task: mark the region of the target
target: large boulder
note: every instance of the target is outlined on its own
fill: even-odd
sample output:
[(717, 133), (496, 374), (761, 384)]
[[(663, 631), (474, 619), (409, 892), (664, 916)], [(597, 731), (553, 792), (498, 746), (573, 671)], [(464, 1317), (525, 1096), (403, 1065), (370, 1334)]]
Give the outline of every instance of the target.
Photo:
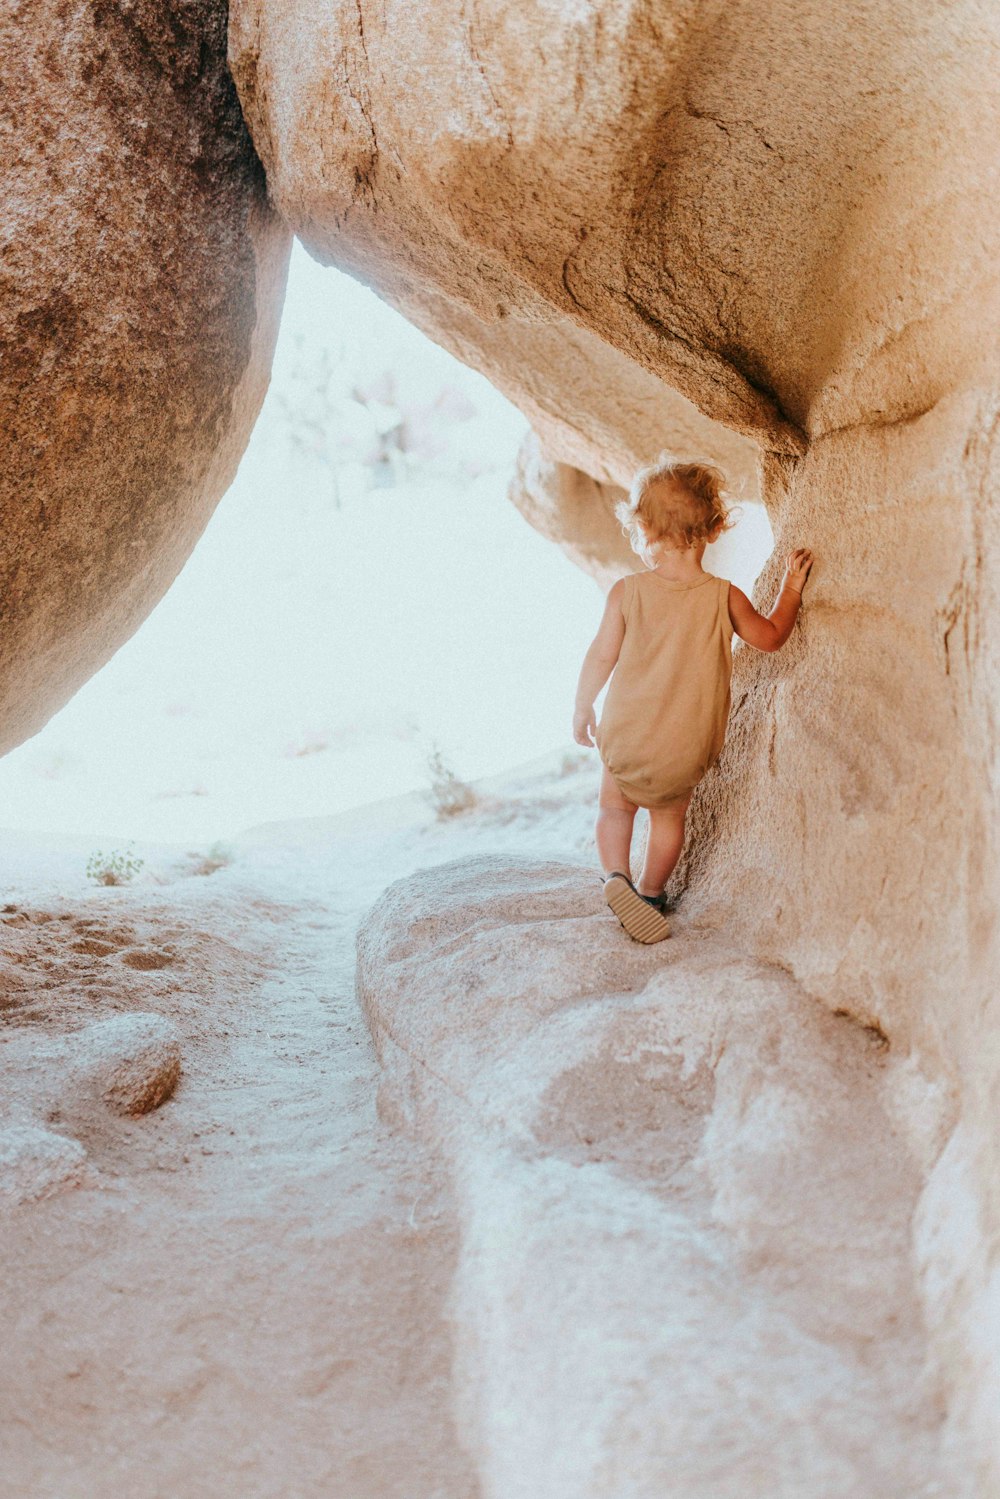
[(542, 462), (581, 469), (609, 542), (606, 556), (582, 527), (592, 571), (617, 560), (606, 485), (624, 485), (631, 464), (675, 443), (659, 386), (681, 395), (715, 425), (754, 442), (778, 554), (758, 581), (758, 598), (769, 603), (784, 550), (808, 543), (818, 558), (797, 635), (778, 656), (737, 651), (730, 746), (692, 811), (692, 847), (678, 878), (691, 905), (754, 953), (788, 968), (814, 998), (878, 1027), (954, 1100), (957, 1125), (926, 1181), (915, 1220), (933, 1359), (947, 1393), (948, 1429), (985, 1493), (1000, 1483), (998, 1314), (999, 1158), (992, 1101), (1000, 1088), (997, 739), (999, 549), (990, 519), (998, 489), (1000, 209), (996, 69), (1000, 12), (975, 0), (842, 6), (769, 0), (558, 7), (442, 4), (433, 9), (353, 0), (234, 0), (230, 42), (233, 71), (274, 200), (314, 254), (354, 272), (518, 401), (542, 438)]
[(264, 176), (245, 127), (226, 63), (225, 0), (132, 0), (30, 0), (6, 11), (0, 25), (3, 228), (0, 423), (5, 459), (0, 484), (0, 751), (29, 737), (127, 639), (174, 579), (235, 472), (267, 387), (291, 237), (268, 204)]
[(877, 1032), (825, 1011), (780, 967), (751, 960), (685, 913), (675, 921), (668, 953), (629, 941), (605, 906), (590, 866), (488, 854), (450, 861), (395, 881), (369, 911), (358, 936), (358, 989), (384, 1070), (381, 1115), (420, 1134), (440, 1152), (453, 1176), (463, 1232), (450, 1305), (456, 1341), (455, 1394), (464, 1443), (475, 1461), (483, 1496), (559, 1499), (742, 1499), (746, 1496), (915, 1499), (962, 1492), (964, 1465), (941, 1452), (937, 1391), (926, 1375), (926, 1345), (911, 1223), (923, 1178), (950, 1122), (947, 1102)]
[(905, 419), (989, 368), (981, 311), (998, 283), (989, 223), (996, 184), (994, 63), (998, 18), (976, 0), (945, 7), (921, 0), (904, 27), (889, 0), (866, 0), (846, 20), (839, 7), (740, 0), (731, 5), (625, 3), (610, 7), (480, 6), (473, 21), (460, 0), (428, 8), (337, 0), (319, 10), (307, 0), (236, 0), (231, 9), (231, 65), (274, 200), (314, 254), (357, 273), (471, 362), (561, 413), (612, 402), (624, 363), (664, 379), (711, 416), (787, 454), (801, 451), (805, 438), (853, 423)]

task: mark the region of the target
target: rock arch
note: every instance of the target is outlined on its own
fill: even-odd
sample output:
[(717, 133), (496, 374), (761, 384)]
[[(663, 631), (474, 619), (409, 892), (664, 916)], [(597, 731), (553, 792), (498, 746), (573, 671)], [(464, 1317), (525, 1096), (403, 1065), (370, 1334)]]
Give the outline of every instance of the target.
[[(720, 775), (698, 802), (687, 898), (726, 923), (754, 953), (786, 965), (817, 999), (879, 1027), (952, 1101), (936, 1131), (913, 1110), (930, 1176), (915, 1223), (930, 1322), (950, 1390), (952, 1430), (972, 1433), (979, 1474), (1000, 1470), (989, 1410), (999, 1399), (995, 1353), (980, 1334), (996, 1292), (986, 1244), (995, 1234), (996, 1143), (988, 1099), (998, 1086), (996, 693), (997, 541), (997, 245), (997, 17), (975, 1), (899, 12), (882, 0), (789, 6), (783, 0), (569, 7), (435, 6), (332, 4), (319, 22), (303, 3), (237, 0), (231, 17), (231, 65), (275, 203), (313, 253), (365, 279), (437, 340), (488, 374), (533, 417), (550, 463), (570, 464), (597, 485), (620, 484), (653, 422), (656, 447), (669, 445), (669, 391), (760, 451), (759, 482), (775, 530), (776, 554), (807, 541), (819, 558), (798, 637), (778, 658), (741, 656), (736, 674), (732, 739)], [(759, 582), (766, 597), (778, 573), (773, 561)], [(960, 1222), (979, 1225), (963, 1245)]]

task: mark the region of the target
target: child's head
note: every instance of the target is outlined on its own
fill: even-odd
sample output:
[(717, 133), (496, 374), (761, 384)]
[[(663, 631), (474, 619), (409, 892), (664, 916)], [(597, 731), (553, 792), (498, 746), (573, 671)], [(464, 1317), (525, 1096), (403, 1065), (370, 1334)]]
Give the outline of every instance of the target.
[(673, 462), (668, 455), (662, 455), (657, 461), (639, 470), (632, 481), (628, 499), (618, 502), (614, 510), (634, 551), (641, 555), (658, 553), (663, 549), (686, 549), (713, 541), (734, 523), (725, 489), (725, 477), (719, 469), (706, 464)]

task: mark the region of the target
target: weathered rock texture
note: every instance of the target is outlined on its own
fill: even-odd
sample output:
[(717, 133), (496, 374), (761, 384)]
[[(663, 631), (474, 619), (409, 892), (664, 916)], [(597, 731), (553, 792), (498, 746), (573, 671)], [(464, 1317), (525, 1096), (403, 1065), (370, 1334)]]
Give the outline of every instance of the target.
[(0, 431), (5, 456), (0, 489), (0, 751), (26, 739), (131, 635), (175, 577), (235, 470), (266, 390), (291, 236), (267, 204), (263, 173), (245, 129), (226, 64), (226, 8), (222, 0), (121, 5), (112, 0), (24, 0), (0, 21), (2, 192)]
[(311, 252), (356, 274), (462, 359), (482, 370), (528, 414), (551, 460), (572, 465), (605, 482), (625, 484), (636, 464), (668, 446), (681, 456), (714, 455), (755, 492), (757, 459), (752, 445), (707, 415), (706, 389), (725, 392), (721, 406), (754, 434), (764, 427), (782, 449), (797, 450), (800, 434), (731, 362), (688, 348), (688, 334), (658, 322), (669, 298), (641, 283), (652, 251), (634, 207), (654, 166), (665, 88), (677, 93), (660, 54), (654, 69), (636, 63), (659, 38), (658, 55), (674, 29), (668, 14), (637, 6), (578, 13), (480, 11), (472, 23), (454, 2), (428, 14), (396, 4), (374, 14), (350, 0), (315, 16), (310, 6), (243, 0), (231, 7), (230, 61), (274, 200)]
[(451, 1308), (458, 1337), (455, 1385), (463, 1436), (476, 1460), (484, 1499), (583, 1499), (769, 1495), (915, 1499), (944, 1492), (937, 1444), (940, 1392), (927, 1366), (910, 1224), (926, 1167), (927, 1135), (948, 1126), (942, 1099), (878, 1033), (816, 1005), (786, 971), (749, 959), (688, 919), (678, 921), (669, 957), (629, 942), (604, 906), (590, 867), (480, 855), (424, 870), (390, 885), (359, 934), (359, 986), (383, 1065), (382, 1113), (433, 1139), (454, 1173), (464, 1227)]
[(134, 1013), (97, 1022), (77, 1037), (70, 1064), (71, 1074), (81, 1091), (90, 1091), (116, 1112), (128, 1116), (146, 1114), (158, 1107), (173, 1094), (181, 1073), (180, 1035), (173, 1023), (159, 1015)]
[[(1000, 13), (976, 0), (898, 8), (883, 0), (836, 6), (765, 0), (554, 7), (370, 4), (235, 0), (229, 48), (241, 99), (277, 205), (316, 255), (350, 269), (509, 393), (534, 420), (549, 464), (573, 465), (601, 485), (625, 484), (634, 461), (672, 444), (671, 391), (716, 425), (755, 443), (778, 553), (807, 542), (818, 556), (800, 629), (779, 656), (737, 653), (731, 746), (692, 814), (693, 845), (680, 879), (691, 906), (760, 956), (786, 966), (816, 1000), (881, 1026), (896, 1052), (952, 1095), (957, 1122), (947, 1142), (928, 1140), (933, 1167), (914, 1220), (932, 1351), (946, 1395), (947, 1431), (984, 1493), (1000, 1487), (1000, 1286), (995, 1099), (1000, 1083), (997, 827), (998, 555), (996, 532), (1000, 235), (997, 140)], [(572, 544), (594, 572), (602, 559), (585, 526)], [(769, 600), (778, 562), (763, 572), (759, 597)], [(696, 439), (709, 457), (723, 452), (710, 434)], [(599, 525), (608, 494), (590, 488)], [(619, 561), (609, 526), (607, 561)]]
[(41, 1200), (65, 1188), (80, 1185), (92, 1179), (85, 1148), (80, 1142), (33, 1122), (17, 1119), (0, 1123), (0, 1203), (3, 1207)]
[(652, 423), (664, 420), (664, 380), (710, 416), (786, 454), (801, 452), (804, 437), (871, 418), (887, 422), (922, 411), (954, 384), (986, 371), (980, 313), (997, 273), (983, 218), (992, 194), (994, 19), (982, 4), (923, 5), (906, 30), (885, 0), (843, 9), (748, 0), (731, 6), (632, 3), (566, 9), (481, 6), (473, 20), (456, 0), (427, 12), (397, 2), (377, 8), (344, 0), (317, 13), (306, 1), (240, 0), (232, 8), (230, 54), (240, 96), (276, 202), (313, 252), (355, 272), (521, 400), (590, 444), (594, 425), (607, 429), (594, 477), (623, 479), (607, 469), (632, 459), (622, 429), (646, 452)]

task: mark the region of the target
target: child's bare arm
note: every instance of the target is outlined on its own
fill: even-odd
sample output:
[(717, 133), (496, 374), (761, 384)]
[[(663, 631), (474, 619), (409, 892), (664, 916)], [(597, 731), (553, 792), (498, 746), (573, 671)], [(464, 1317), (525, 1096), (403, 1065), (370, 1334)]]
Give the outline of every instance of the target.
[(578, 683), (573, 721), (573, 737), (576, 742), (587, 747), (594, 747), (593, 735), (596, 727), (594, 704), (597, 695), (608, 679), (619, 657), (625, 629), (622, 602), (625, 586), (624, 579), (618, 579), (608, 592), (604, 613), (599, 628), (585, 656)]
[(730, 584), (729, 605), (730, 620), (735, 631), (744, 642), (762, 651), (776, 651), (784, 644), (791, 632), (800, 606), (801, 595), (813, 563), (812, 553), (808, 549), (800, 548), (788, 553), (784, 577), (778, 596), (769, 614), (765, 617), (757, 612), (745, 594), (734, 585)]

